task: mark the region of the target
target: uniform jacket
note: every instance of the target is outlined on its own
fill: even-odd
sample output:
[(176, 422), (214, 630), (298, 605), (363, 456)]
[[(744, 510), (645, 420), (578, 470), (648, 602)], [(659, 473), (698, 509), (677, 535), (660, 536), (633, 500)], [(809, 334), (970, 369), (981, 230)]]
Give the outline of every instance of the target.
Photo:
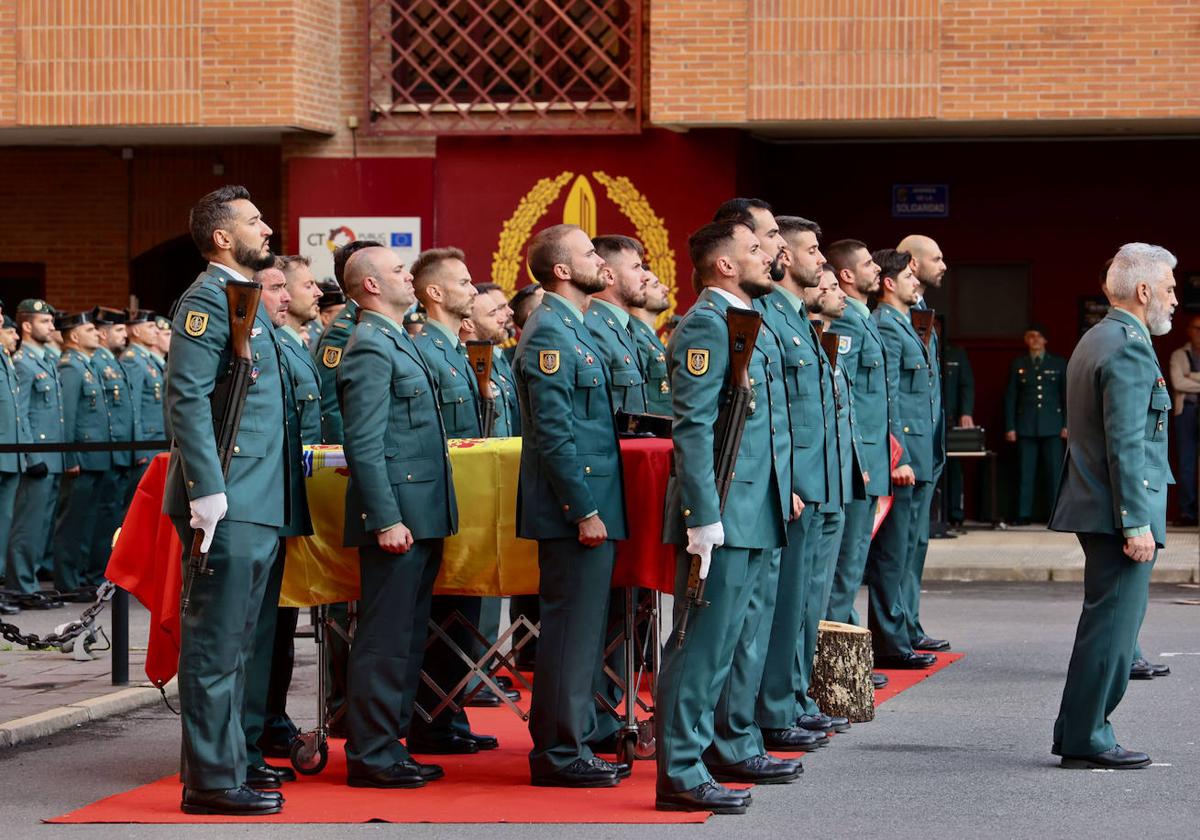
[(845, 313), (835, 327), (839, 335), (839, 368), (848, 381), (851, 403), (853, 407), (860, 465), (867, 476), (866, 493), (872, 496), (886, 496), (892, 493), (889, 437), (892, 409), (896, 399), (896, 380), (888, 378), (884, 343), (876, 323), (864, 307), (848, 301)]
[(1067, 362), (1062, 357), (1046, 353), (1038, 364), (1029, 354), (1014, 360), (1011, 364), (1005, 396), (1005, 431), (1015, 431), (1019, 436), (1042, 437), (1059, 435), (1066, 426), (1066, 380)]
[(495, 398), (496, 408), (496, 419), (493, 432), (495, 437), (519, 437), (521, 433), (521, 422), (519, 404), (514, 374), (511, 365), (498, 346), (493, 351), (493, 361), (491, 371), (491, 382), (500, 394)]
[(470, 364), (466, 349), (457, 336), (452, 336), (430, 318), (423, 333), (413, 337), (413, 342), (421, 354), (435, 382), (438, 404), (447, 438), (482, 438), (478, 382)]
[(322, 443), (321, 414), (321, 395), (317, 365), (297, 335), (286, 327), (279, 327), (275, 333), (282, 353), (283, 368), (290, 384), (302, 442), (305, 445), (314, 445)]
[[(285, 501), (287, 513), (286, 524), (280, 528), (280, 537), (308, 535), (313, 533), (307, 500), (307, 488), (304, 475), (303, 445), (320, 443), (319, 410), (319, 394), (311, 358), (297, 337), (285, 328), (276, 328), (275, 334), (279, 349), (284, 401), (285, 458), (292, 467), (288, 471)], [(307, 409), (307, 429), (305, 424)]]
[(631, 325), (634, 332), (646, 381), (645, 388), (648, 413), (670, 416), (672, 412), (672, 404), (669, 373), (664, 346), (653, 328), (639, 319), (631, 317)]
[[(138, 425), (139, 402), (135, 397), (125, 369), (110, 350), (100, 346), (91, 357), (92, 367), (98, 378), (107, 404), (110, 439), (114, 441), (131, 441), (135, 439)], [(111, 454), (113, 466), (128, 467), (132, 465), (134, 454), (131, 450), (114, 450)]]
[(349, 546), (376, 545), (375, 531), (403, 522), (417, 540), (443, 538), (457, 531), (457, 510), (446, 437), (438, 407), (436, 381), (404, 327), (377, 313), (364, 309), (338, 365), (337, 385), (345, 438), (344, 445), (350, 473), (346, 497), (344, 545)]
[[(0, 350), (0, 442), (7, 444), (29, 443), (29, 434), (25, 416), (22, 412), (22, 400), (20, 386), (16, 369), (7, 351)], [(0, 453), (0, 473), (18, 473), (23, 471), (25, 456), (20, 453)]]
[(837, 472), (830, 484), (829, 498), (821, 507), (822, 511), (833, 512), (840, 511), (850, 500), (865, 498), (861, 461), (859, 453), (861, 444), (858, 438), (853, 405), (844, 372), (839, 365), (832, 369), (833, 389), (836, 421), (827, 432), (827, 450), (837, 452)]
[(936, 395), (931, 372), (930, 349), (920, 340), (909, 318), (891, 305), (881, 302), (872, 314), (884, 342), (886, 365), (889, 379), (896, 383), (896, 401), (893, 405), (892, 432), (905, 451), (897, 465), (909, 465), (918, 481), (930, 482), (936, 480), (940, 466), (936, 459), (934, 439), (939, 427), (940, 403)]
[[(945, 443), (946, 429), (946, 415), (943, 402), (942, 363), (942, 352), (941, 337), (937, 329), (932, 328), (928, 351), (930, 363), (930, 378), (933, 394), (935, 417), (932, 438), (934, 457), (934, 481), (940, 475), (945, 465), (946, 457)], [(923, 310), (928, 308), (922, 297), (912, 308), (914, 310)], [(911, 310), (909, 317), (911, 324)]]
[(223, 477), (217, 451), (211, 398), (218, 381), (229, 367), (231, 354), (225, 270), (211, 264), (186, 291), (177, 304), (166, 376), (166, 433), (173, 443), (165, 487), (163, 513), (176, 518), (189, 517), (189, 500), (221, 492), (227, 493), (229, 520), (278, 527), (286, 524), (288, 472), (295, 467), (285, 455), (283, 380), (274, 328), (261, 304), (256, 314), (250, 348), (257, 376), (248, 393), (227, 477)]
[[(160, 440), (164, 438), (164, 383), (165, 361), (141, 345), (131, 343), (121, 355), (120, 362), (125, 371), (131, 390), (131, 399), (138, 404), (136, 439), (141, 440)], [(160, 449), (135, 451), (135, 460), (153, 457)]]
[(1049, 526), (1058, 531), (1122, 535), (1125, 530), (1148, 525), (1159, 547), (1165, 542), (1167, 484), (1175, 483), (1168, 465), (1167, 427), (1171, 401), (1153, 348), (1143, 325), (1132, 314), (1113, 307), (1106, 317), (1084, 334), (1071, 357), (1067, 370), (1068, 442), (1059, 491)]
[[(63, 442), (64, 426), (61, 401), (61, 389), (57, 371), (57, 358), (44, 350), (40, 357), (31, 350), (21, 348), (12, 358), (19, 385), (19, 410), (24, 420), (32, 443)], [(63, 453), (56, 452), (30, 453), (26, 458), (28, 465), (45, 464), (51, 474), (61, 473), (63, 469)]]
[(716, 427), (721, 408), (730, 400), (729, 332), (725, 316), (732, 303), (720, 293), (706, 288), (678, 324), (668, 347), (674, 415), (675, 474), (668, 485), (665, 515), (664, 541), (686, 544), (686, 528), (723, 522), (726, 546), (756, 549), (777, 548), (786, 544), (786, 523), (791, 511), (792, 455), (788, 432), (788, 395), (784, 386), (783, 354), (775, 337), (765, 327), (759, 332), (749, 370), (753, 405), (745, 425), (724, 513), (720, 509), (715, 470), (717, 451)]
[(579, 534), (576, 523), (594, 511), (605, 524), (609, 539), (625, 539), (627, 530), (623, 484), (609, 374), (597, 340), (570, 304), (549, 292), (525, 324), (514, 360), (523, 437), (517, 506), (518, 536), (530, 539), (574, 538)]
[(346, 305), (325, 330), (313, 350), (313, 357), (316, 364), (320, 383), (322, 442), (326, 444), (341, 444), (343, 440), (343, 429), (337, 390), (336, 374), (345, 348), (355, 325), (359, 305), (347, 298)]
[[(103, 386), (90, 358), (78, 349), (65, 349), (58, 363), (59, 378), (62, 390), (62, 405), (64, 424), (64, 439), (68, 442), (107, 442), (111, 440), (109, 410), (105, 398)], [(65, 470), (78, 467), (85, 471), (107, 471), (113, 466), (113, 453), (108, 451), (91, 452), (67, 452), (63, 454)]]
[(956, 425), (963, 415), (974, 415), (975, 389), (973, 374), (966, 351), (957, 345), (948, 344), (944, 346), (944, 363), (945, 373), (943, 387), (946, 421)]
[(595, 337), (595, 343), (609, 369), (614, 410), (620, 409), (630, 413), (643, 413), (647, 412), (646, 391), (646, 379), (641, 367), (641, 356), (635, 335), (621, 323), (622, 319), (633, 321), (631, 316), (606, 301), (593, 299), (586, 315), (586, 325)]
[(825, 430), (836, 423), (832, 375), (827, 360), (805, 310), (798, 311), (791, 298), (777, 289), (755, 301), (755, 305), (764, 315), (764, 330), (768, 330), (777, 342), (777, 349), (783, 358), (784, 379), (790, 418), (792, 453), (792, 489), (806, 504), (824, 502), (829, 498), (830, 484), (837, 476), (836, 454), (826, 450)]

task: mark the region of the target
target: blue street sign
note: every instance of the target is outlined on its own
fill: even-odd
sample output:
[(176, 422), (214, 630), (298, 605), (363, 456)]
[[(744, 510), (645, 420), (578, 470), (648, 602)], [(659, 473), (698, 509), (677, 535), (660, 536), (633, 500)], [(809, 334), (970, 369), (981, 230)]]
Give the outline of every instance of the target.
[(895, 184), (892, 189), (892, 214), (894, 218), (947, 218), (949, 214), (949, 184)]

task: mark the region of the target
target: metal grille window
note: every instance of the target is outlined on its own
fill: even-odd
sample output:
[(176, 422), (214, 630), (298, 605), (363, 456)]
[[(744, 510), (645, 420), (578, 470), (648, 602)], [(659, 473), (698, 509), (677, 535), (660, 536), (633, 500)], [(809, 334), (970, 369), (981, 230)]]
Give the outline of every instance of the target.
[(368, 0), (368, 102), (372, 134), (406, 133), (630, 133), (640, 130), (641, 2), (633, 0)]

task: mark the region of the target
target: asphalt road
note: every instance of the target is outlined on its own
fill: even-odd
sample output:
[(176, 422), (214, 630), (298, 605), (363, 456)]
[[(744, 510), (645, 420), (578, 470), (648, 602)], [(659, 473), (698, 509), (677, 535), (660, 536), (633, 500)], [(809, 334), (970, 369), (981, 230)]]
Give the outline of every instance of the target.
[[(1200, 607), (1177, 602), (1200, 597), (1200, 589), (1156, 585), (1141, 639), (1148, 656), (1172, 666), (1172, 677), (1133, 683), (1112, 721), (1124, 746), (1149, 752), (1157, 764), (1145, 770), (1123, 773), (1060, 770), (1048, 749), (1081, 597), (1080, 584), (938, 584), (931, 585), (923, 601), (923, 621), (933, 635), (949, 637), (966, 658), (883, 705), (875, 722), (859, 725), (810, 760), (799, 783), (758, 789), (749, 815), (714, 818), (699, 826), (570, 826), (571, 838), (726, 838), (731, 836), (849, 838), (1058, 838), (1107, 836), (1196, 837), (1200, 814), (1196, 769), (1200, 762), (1195, 713), (1200, 703)], [(446, 825), (48, 826), (39, 821), (173, 772), (178, 750), (178, 722), (161, 706), (0, 753), (0, 838), (290, 837), (561, 838), (562, 825), (450, 826)]]

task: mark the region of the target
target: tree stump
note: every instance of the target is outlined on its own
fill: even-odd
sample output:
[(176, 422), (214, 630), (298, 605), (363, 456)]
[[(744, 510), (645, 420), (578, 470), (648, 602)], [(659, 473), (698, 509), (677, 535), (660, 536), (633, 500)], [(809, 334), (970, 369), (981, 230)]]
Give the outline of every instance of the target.
[(865, 628), (839, 622), (821, 621), (819, 625), (818, 643), (810, 685), (809, 694), (825, 714), (845, 717), (854, 723), (874, 720), (874, 689), (872, 681), (873, 655), (870, 632)]

